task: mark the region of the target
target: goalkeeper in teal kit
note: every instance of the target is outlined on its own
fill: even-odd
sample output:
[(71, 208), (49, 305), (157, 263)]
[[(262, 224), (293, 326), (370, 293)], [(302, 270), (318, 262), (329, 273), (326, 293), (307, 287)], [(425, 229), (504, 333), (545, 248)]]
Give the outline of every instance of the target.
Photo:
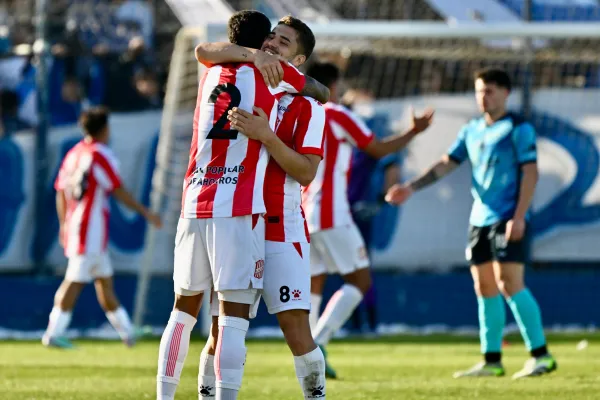
[(538, 303), (524, 284), (524, 265), (527, 259), (529, 207), (532, 201), (538, 177), (535, 131), (529, 123), (506, 111), (506, 101), (511, 89), (510, 77), (501, 69), (484, 69), (475, 74), (476, 99), (482, 116), (467, 123), (461, 130), (456, 141), (442, 158), (421, 176), (406, 184), (396, 184), (387, 192), (386, 201), (395, 204), (401, 204), (409, 198), (412, 193), (432, 184), (455, 169), (462, 162), (469, 160), (472, 167), (472, 192), (474, 201), (470, 219), (469, 238), (466, 252), (475, 286), (478, 304), (481, 348), (484, 360), (470, 369), (456, 373), (454, 377), (477, 376), (502, 376), (505, 372), (501, 359), (501, 348), (506, 316), (503, 299), (506, 300), (518, 324), (522, 336), (531, 356), (522, 370), (514, 374), (513, 379), (543, 375), (556, 369), (557, 363), (548, 350)]

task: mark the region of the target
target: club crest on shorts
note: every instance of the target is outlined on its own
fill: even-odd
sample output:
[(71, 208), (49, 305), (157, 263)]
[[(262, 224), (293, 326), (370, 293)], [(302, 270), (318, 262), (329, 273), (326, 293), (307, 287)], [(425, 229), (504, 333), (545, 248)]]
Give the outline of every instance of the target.
[(256, 261), (255, 267), (254, 276), (256, 279), (262, 279), (264, 271), (264, 260), (261, 259), (261, 260)]

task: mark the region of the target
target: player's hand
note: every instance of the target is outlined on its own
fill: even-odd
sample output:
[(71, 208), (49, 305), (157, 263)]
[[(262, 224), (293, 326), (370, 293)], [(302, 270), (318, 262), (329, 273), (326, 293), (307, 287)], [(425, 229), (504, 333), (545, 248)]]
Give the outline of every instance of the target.
[(385, 199), (389, 204), (399, 205), (403, 203), (410, 198), (413, 193), (413, 189), (409, 185), (395, 184), (389, 188), (386, 194)]
[(284, 75), (283, 67), (281, 64), (282, 59), (277, 55), (270, 54), (260, 50), (256, 52), (254, 64), (261, 73), (266, 84), (270, 85), (272, 88), (276, 88), (283, 79)]
[(507, 241), (518, 241), (522, 239), (524, 235), (525, 231), (526, 224), (524, 219), (518, 218), (514, 218), (509, 220), (506, 225), (506, 229), (505, 233)]
[(410, 108), (411, 120), (411, 131), (417, 134), (422, 132), (426, 130), (432, 123), (435, 110), (430, 107), (427, 108), (422, 115), (416, 116), (413, 107)]
[(151, 223), (154, 227), (161, 229), (159, 228), (162, 228), (162, 221), (159, 215), (158, 214), (150, 213), (149, 213), (146, 218), (150, 224)]
[(264, 142), (270, 138), (274, 134), (269, 125), (269, 120), (265, 112), (261, 108), (253, 107), (255, 114), (252, 114), (244, 110), (237, 107), (234, 107), (228, 114), (228, 119), (231, 123), (231, 128), (238, 131), (248, 137), (248, 138)]

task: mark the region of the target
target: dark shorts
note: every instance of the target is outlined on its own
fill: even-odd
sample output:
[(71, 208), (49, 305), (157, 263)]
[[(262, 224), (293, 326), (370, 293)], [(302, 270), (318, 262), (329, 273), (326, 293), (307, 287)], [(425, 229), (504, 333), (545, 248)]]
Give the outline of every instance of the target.
[(528, 259), (529, 251), (529, 241), (527, 229), (522, 239), (518, 241), (507, 241), (505, 237), (506, 225), (506, 221), (502, 221), (490, 226), (481, 227), (469, 226), (468, 244), (466, 251), (466, 257), (470, 264), (476, 265), (494, 261), (503, 262), (526, 263)]

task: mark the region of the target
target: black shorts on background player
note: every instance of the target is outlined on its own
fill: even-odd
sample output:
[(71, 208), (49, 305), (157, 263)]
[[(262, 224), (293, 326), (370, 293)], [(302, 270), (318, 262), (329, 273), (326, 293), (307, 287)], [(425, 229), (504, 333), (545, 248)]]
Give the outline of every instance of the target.
[(518, 241), (507, 241), (505, 234), (507, 221), (502, 221), (492, 225), (483, 227), (469, 226), (468, 244), (466, 252), (467, 260), (472, 264), (477, 265), (492, 261), (522, 263), (526, 263), (528, 256), (528, 233), (527, 228), (522, 239)]

